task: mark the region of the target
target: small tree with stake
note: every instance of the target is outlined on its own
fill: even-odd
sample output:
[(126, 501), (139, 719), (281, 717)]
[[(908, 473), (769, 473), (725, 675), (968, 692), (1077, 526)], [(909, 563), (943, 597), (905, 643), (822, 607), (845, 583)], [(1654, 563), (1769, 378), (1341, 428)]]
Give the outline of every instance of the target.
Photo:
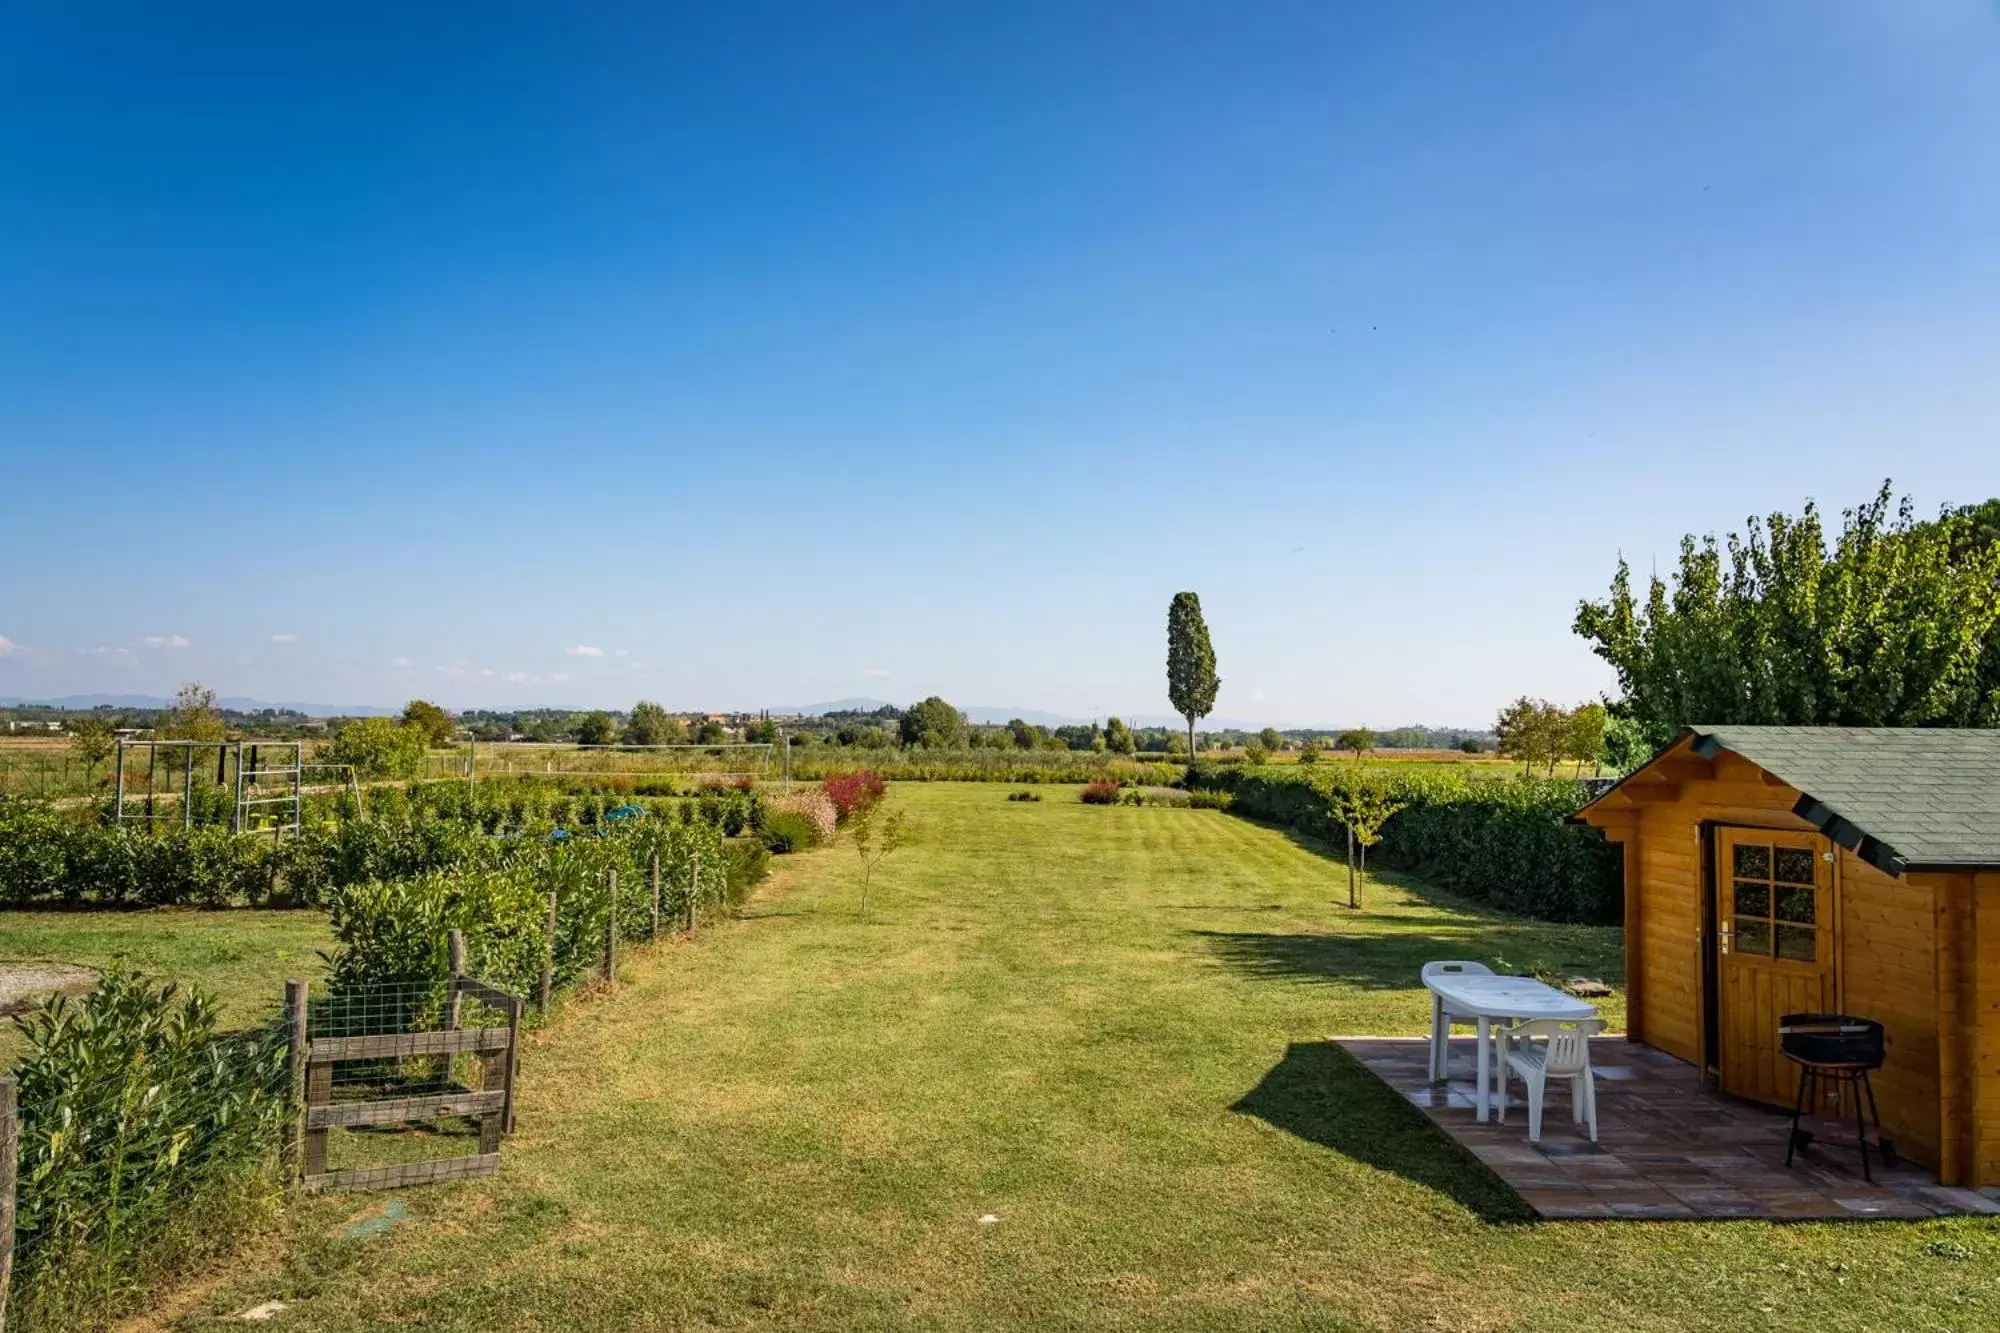
[(1197, 593), (1186, 591), (1175, 594), (1169, 608), (1167, 677), (1169, 698), (1176, 711), (1186, 718), (1188, 727), (1188, 753), (1191, 761), (1197, 754), (1195, 728), (1196, 720), (1211, 713), (1219, 688), (1215, 657)]
[(1341, 789), (1337, 797), (1337, 814), (1346, 829), (1348, 837), (1349, 908), (1361, 909), (1367, 849), (1381, 841), (1383, 827), (1389, 818), (1404, 808), (1404, 803), (1395, 799), (1386, 787), (1373, 783), (1363, 783)]
[(66, 725), (72, 748), (85, 765), (87, 775), (94, 777), (96, 768), (113, 754), (116, 747), (115, 731), (110, 721), (101, 717), (91, 716), (69, 720)]
[(880, 861), (897, 850), (903, 843), (905, 835), (904, 813), (899, 810), (889, 813), (877, 824), (881, 802), (871, 802), (855, 808), (849, 817), (848, 823), (863, 869), (863, 880), (860, 905), (861, 916), (868, 917), (873, 871)]

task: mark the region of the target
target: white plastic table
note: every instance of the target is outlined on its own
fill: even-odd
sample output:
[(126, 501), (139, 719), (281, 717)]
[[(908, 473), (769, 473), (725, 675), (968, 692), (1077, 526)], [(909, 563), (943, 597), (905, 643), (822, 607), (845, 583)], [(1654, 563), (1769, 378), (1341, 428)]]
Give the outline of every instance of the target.
[(1443, 1009), (1475, 1020), (1477, 1044), (1476, 1120), (1483, 1122), (1489, 1118), (1489, 1095), (1492, 1079), (1491, 1029), (1493, 1020), (1559, 1019), (1561, 1020), (1597, 1018), (1596, 1007), (1530, 977), (1454, 973), (1433, 976), (1425, 983), (1433, 993), (1434, 1014)]

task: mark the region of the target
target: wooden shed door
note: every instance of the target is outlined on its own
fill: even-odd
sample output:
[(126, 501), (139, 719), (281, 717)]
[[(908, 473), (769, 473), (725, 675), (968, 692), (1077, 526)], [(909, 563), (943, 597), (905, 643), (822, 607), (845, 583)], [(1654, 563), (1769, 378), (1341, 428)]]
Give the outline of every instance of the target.
[(1795, 1098), (1797, 1071), (1780, 1053), (1778, 1027), (1784, 1013), (1831, 1010), (1836, 1001), (1833, 881), (1830, 843), (1818, 835), (1723, 827), (1716, 832), (1716, 934), (1719, 967), (1718, 1026), (1721, 1086), (1733, 1095), (1785, 1105)]

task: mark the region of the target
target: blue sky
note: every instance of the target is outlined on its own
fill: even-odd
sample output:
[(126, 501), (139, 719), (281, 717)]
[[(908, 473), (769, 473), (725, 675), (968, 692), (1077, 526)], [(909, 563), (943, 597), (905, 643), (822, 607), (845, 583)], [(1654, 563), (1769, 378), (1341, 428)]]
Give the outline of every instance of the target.
[(1814, 498), (1838, 510), (1892, 477), (1926, 509), (2000, 492), (2000, 18), (1985, 0), (1467, 4), (721, 4), (705, 6), (9, 5), (0, 24), (0, 694), (161, 691), (196, 677), (228, 694), (344, 703), (773, 705), (863, 694), (1088, 713), (1164, 713), (1164, 611), (1178, 588), (1202, 593), (1225, 679), (1217, 714), (1278, 722), (1481, 723), (1514, 694), (1585, 698), (1611, 682), (1567, 625), (1624, 551), (1642, 572), (1692, 531)]

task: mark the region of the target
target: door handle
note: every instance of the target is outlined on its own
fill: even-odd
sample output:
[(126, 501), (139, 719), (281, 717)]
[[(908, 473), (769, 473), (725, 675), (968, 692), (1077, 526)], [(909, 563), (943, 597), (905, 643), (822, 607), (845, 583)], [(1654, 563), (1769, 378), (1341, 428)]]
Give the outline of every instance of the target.
[(1728, 924), (1718, 926), (1717, 934), (1719, 954), (1727, 955), (1730, 951), (1731, 932)]

